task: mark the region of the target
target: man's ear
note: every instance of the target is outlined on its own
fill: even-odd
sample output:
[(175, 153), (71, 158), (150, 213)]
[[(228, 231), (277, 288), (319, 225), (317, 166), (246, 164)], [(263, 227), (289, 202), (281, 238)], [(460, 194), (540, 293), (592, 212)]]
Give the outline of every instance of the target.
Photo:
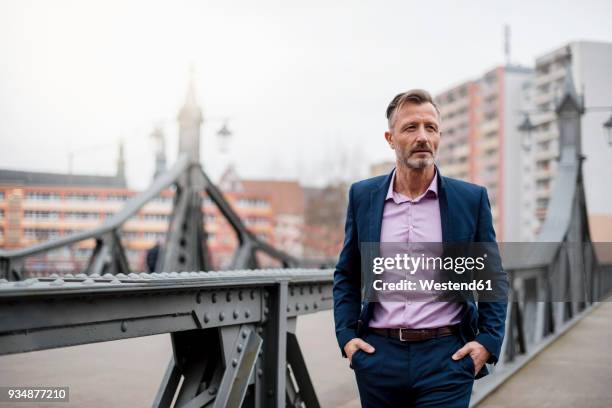
[(385, 138), (393, 151), (395, 148), (394, 144), (393, 139), (392, 133), (388, 131), (385, 131), (385, 135), (384, 133)]

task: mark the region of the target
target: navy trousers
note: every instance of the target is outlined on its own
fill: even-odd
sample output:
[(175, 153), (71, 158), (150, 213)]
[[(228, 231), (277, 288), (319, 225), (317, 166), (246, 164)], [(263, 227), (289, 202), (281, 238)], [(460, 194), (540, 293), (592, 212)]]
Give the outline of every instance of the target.
[(418, 342), (406, 342), (372, 333), (368, 333), (362, 338), (376, 349), (371, 355), (359, 349), (352, 357), (351, 366), (355, 373), (361, 401), (363, 408), (396, 408), (413, 407), (468, 408), (475, 375), (473, 361), (469, 355), (458, 361), (452, 360), (451, 356), (464, 345), (457, 334)]

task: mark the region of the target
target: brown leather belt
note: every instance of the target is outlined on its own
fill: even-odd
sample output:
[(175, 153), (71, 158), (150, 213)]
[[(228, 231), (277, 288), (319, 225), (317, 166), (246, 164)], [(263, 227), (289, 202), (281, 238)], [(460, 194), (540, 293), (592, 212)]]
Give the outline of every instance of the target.
[(396, 328), (391, 328), (387, 329), (383, 328), (369, 328), (368, 330), (373, 333), (407, 342), (414, 342), (427, 340), (435, 338), (447, 336), (459, 333), (459, 325), (454, 325), (452, 326), (447, 326), (431, 329), (418, 329)]

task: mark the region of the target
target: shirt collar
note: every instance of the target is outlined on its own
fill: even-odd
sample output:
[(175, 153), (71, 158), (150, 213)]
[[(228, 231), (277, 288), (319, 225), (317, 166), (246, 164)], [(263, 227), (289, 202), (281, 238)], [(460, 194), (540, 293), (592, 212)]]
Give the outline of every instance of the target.
[(434, 176), (430, 184), (425, 192), (421, 195), (413, 200), (411, 200), (406, 196), (394, 190), (394, 184), (396, 173), (396, 169), (394, 169), (392, 175), (388, 191), (385, 200), (391, 199), (397, 204), (409, 201), (416, 202), (420, 201), (423, 198), (428, 195), (436, 198), (438, 197), (437, 178), (437, 169), (435, 167)]

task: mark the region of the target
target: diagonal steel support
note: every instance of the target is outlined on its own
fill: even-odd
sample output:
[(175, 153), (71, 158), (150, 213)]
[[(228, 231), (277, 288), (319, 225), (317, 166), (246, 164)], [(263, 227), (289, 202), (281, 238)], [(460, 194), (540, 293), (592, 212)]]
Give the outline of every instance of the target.
[(168, 235), (164, 250), (158, 260), (156, 270), (163, 271), (177, 271), (182, 270), (196, 271), (209, 270), (208, 251), (206, 243), (207, 239), (206, 233), (203, 225), (204, 221), (202, 211), (202, 199), (201, 195), (202, 187), (197, 173), (193, 170), (181, 176), (178, 183), (173, 211), (168, 231)]
[(220, 385), (218, 394), (214, 404), (214, 408), (240, 408), (244, 399), (251, 375), (252, 375), (263, 340), (252, 328), (242, 327), (235, 339), (233, 350), (224, 353), (230, 358), (230, 362), (226, 367), (224, 375)]
[(119, 237), (117, 230), (112, 230), (96, 240), (96, 245), (90, 258), (85, 273), (89, 275), (96, 274), (101, 275), (109, 273), (115, 275), (121, 273), (126, 274), (130, 274), (129, 264)]
[(171, 358), (161, 383), (153, 403), (151, 406), (161, 408), (169, 408), (172, 402), (181, 377), (180, 371), (175, 363), (174, 358)]
[[(307, 408), (318, 408), (320, 405), (304, 359), (295, 333), (287, 332), (287, 361), (290, 367), (298, 389), (294, 391), (291, 400), (291, 406), (298, 407), (302, 407), (301, 403), (304, 402)], [(288, 381), (287, 385), (288, 389), (292, 384)]]

